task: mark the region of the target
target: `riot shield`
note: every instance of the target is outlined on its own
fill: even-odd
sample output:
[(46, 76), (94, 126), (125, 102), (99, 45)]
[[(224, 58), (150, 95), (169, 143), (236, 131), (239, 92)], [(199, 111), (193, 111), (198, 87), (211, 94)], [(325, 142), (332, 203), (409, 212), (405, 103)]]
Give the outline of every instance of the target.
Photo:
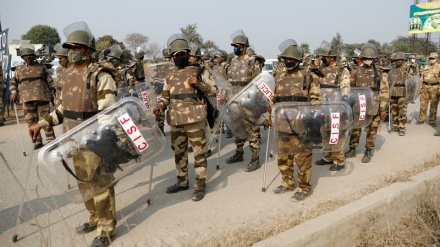
[(415, 75), (410, 78), (408, 78), (405, 82), (405, 91), (406, 89), (405, 96), (405, 104), (408, 104), (415, 101), (419, 96), (420, 88), (420, 77), (417, 75)]
[(157, 104), (153, 91), (152, 86), (146, 83), (147, 82), (142, 82), (138, 84), (133, 85), (135, 86), (128, 87), (118, 88), (117, 95), (118, 99), (121, 99), (127, 97), (136, 97), (142, 100), (147, 111), (153, 108), (157, 105)]
[(226, 103), (224, 112), (221, 115), (222, 119), (237, 138), (244, 139), (255, 129), (255, 126), (260, 125), (264, 122), (264, 118), (263, 114), (266, 113), (272, 99), (275, 86), (274, 78), (269, 74), (259, 74), (245, 87), (236, 94)]
[[(161, 152), (165, 146), (165, 140), (156, 123), (150, 111), (146, 111), (145, 104), (139, 99), (135, 97), (128, 97), (122, 99), (110, 107), (64, 134), (44, 147), (39, 153), (38, 158), (39, 165), (50, 180), (69, 201), (77, 203), (88, 200), (100, 193), (106, 188), (114, 184), (135, 169), (147, 165), (147, 162)], [(70, 184), (70, 180), (65, 177), (77, 179), (75, 184)]]
[(165, 79), (166, 74), (170, 72), (174, 67), (174, 63), (167, 61), (169, 62), (161, 62), (156, 64), (152, 64), (148, 66), (145, 73), (146, 77), (146, 82), (151, 84), (153, 88), (152, 88), (154, 93), (156, 96), (156, 102), (160, 101), (160, 97), (163, 90)]
[(332, 102), (343, 101), (347, 103), (352, 109), (353, 119), (353, 128), (362, 128), (368, 126), (371, 122), (373, 118), (378, 112), (378, 106), (375, 101), (374, 92), (370, 88), (364, 87), (354, 87), (350, 88), (321, 88), (321, 97), (322, 101)]
[(334, 102), (322, 102), (318, 103), (304, 102), (288, 102), (276, 103), (272, 109), (272, 125), (275, 132), (271, 139), (273, 152), (277, 151), (283, 153), (316, 152), (330, 152), (343, 150), (348, 143), (351, 127), (353, 123), (353, 116), (351, 108), (349, 104), (343, 101), (336, 101)]

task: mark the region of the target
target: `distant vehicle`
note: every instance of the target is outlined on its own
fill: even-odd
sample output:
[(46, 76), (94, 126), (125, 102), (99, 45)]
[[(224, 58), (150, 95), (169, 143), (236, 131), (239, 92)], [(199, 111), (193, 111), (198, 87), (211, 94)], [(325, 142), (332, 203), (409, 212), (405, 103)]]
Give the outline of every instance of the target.
[(264, 64), (263, 69), (262, 67), (262, 71), (268, 73), (272, 75), (274, 66), (279, 63), (277, 59), (267, 59)]

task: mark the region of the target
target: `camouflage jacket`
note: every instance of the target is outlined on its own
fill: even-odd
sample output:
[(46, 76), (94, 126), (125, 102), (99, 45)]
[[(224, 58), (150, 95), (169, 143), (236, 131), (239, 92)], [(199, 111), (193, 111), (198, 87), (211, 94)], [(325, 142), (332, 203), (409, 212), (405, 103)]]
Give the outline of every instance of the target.
[[(62, 82), (63, 88), (60, 98), (60, 103), (56, 110), (45, 116), (43, 118), (39, 123), (42, 127), (49, 126), (54, 126), (63, 123), (66, 131), (68, 131), (96, 113), (105, 109), (116, 102), (116, 83), (112, 76), (96, 63), (94, 64), (89, 64), (87, 68), (81, 69), (77, 69), (75, 66), (68, 69)], [(82, 115), (85, 117), (77, 117)], [(70, 116), (78, 116), (74, 118)]]
[(145, 78), (144, 71), (142, 63), (138, 62), (133, 62), (128, 68), (126, 72), (126, 78), (128, 86), (132, 86), (136, 84), (135, 82), (145, 82)]
[(166, 75), (164, 87), (159, 104), (161, 104), (164, 109), (168, 107), (167, 116), (167, 121), (170, 126), (179, 126), (187, 124), (194, 123), (205, 120), (207, 115), (207, 110), (204, 95), (205, 94), (209, 96), (215, 96), (217, 92), (217, 88), (208, 69), (205, 68), (201, 76), (201, 85), (199, 89), (189, 85), (188, 80), (189, 77), (197, 77), (199, 72), (200, 66), (188, 66), (182, 69), (174, 69), (171, 73)]
[(230, 68), (228, 74), (228, 80), (232, 86), (232, 93), (235, 94), (250, 82), (256, 76), (260, 73), (260, 68), (258, 62), (254, 56), (245, 55), (243, 60), (239, 60), (238, 57), (233, 58), (231, 62)]
[(285, 63), (283, 62), (279, 62), (278, 64), (274, 66), (272, 74), (275, 78), (277, 74), (283, 72), (287, 71), (286, 70)]
[(405, 80), (417, 74), (417, 71), (415, 67), (410, 65), (406, 63), (405, 62), (402, 66), (398, 67), (392, 67), (390, 72), (388, 76), (389, 80), (391, 93), (391, 97), (404, 97), (406, 93), (405, 86)]
[(306, 102), (308, 101), (313, 102), (317, 102), (321, 101), (320, 91), (320, 87), (317, 75), (310, 71), (300, 70), (292, 74), (285, 70), (285, 71), (277, 74), (275, 78), (275, 87), (274, 96), (270, 105), (267, 112), (266, 119), (271, 119), (271, 115), (272, 107), (275, 103), (280, 102), (293, 101)]
[(321, 77), (320, 76), (319, 81), (321, 88), (346, 88), (350, 87), (350, 74), (349, 70), (345, 67), (340, 66), (336, 65), (337, 66), (327, 66), (322, 68), (321, 70), (325, 77)]
[(226, 79), (228, 78), (228, 74), (230, 67), (230, 65), (225, 61), (223, 61), (223, 62), (219, 64), (215, 64), (215, 66), (213, 68), (214, 73), (218, 74), (217, 75), (222, 77)]
[[(384, 112), (388, 103), (389, 97), (389, 91), (388, 74), (384, 73), (380, 70), (372, 66), (367, 68), (364, 63), (362, 66), (358, 66), (351, 74), (350, 85), (352, 87), (367, 87), (373, 90), (375, 97), (375, 103), (379, 105), (379, 111)], [(374, 115), (378, 113), (372, 113)]]
[(14, 76), (11, 80), (10, 89), (11, 93), (14, 92), (19, 92), (22, 102), (39, 101), (50, 101), (51, 98), (51, 94), (55, 93), (54, 83), (52, 78), (48, 70), (44, 65), (36, 64), (32, 66), (24, 64), (17, 66), (14, 73)]
[(440, 81), (440, 65), (436, 63), (437, 64), (431, 65), (425, 65), (421, 73), (421, 81), (425, 83), (439, 83)]

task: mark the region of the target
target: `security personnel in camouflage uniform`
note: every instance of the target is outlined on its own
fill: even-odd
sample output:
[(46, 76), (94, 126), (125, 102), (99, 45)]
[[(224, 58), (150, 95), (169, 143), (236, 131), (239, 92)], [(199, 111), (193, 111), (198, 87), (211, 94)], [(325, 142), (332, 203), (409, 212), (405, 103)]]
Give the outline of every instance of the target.
[[(234, 48), (234, 52), (237, 57), (234, 57), (231, 62), (230, 71), (229, 69), (228, 79), (232, 86), (232, 94), (234, 95), (247, 85), (252, 79), (260, 73), (258, 61), (255, 57), (250, 56), (246, 54), (246, 50), (249, 46), (248, 37), (242, 34), (234, 37), (234, 38), (231, 44)], [(247, 139), (243, 139), (235, 138), (235, 143), (237, 147), (236, 152), (233, 156), (227, 159), (225, 163), (230, 164), (243, 161), (243, 156), (244, 152), (243, 147), (246, 140), (250, 142), (249, 146), (252, 151), (252, 158), (245, 170), (247, 172), (255, 171), (261, 167), (259, 160), (260, 142), (261, 137), (260, 132), (260, 126), (255, 126), (254, 130)]]
[(145, 75), (143, 66), (142, 62), (144, 58), (144, 52), (141, 50), (135, 52), (135, 57), (136, 61), (131, 64), (128, 68), (126, 78), (127, 76), (127, 82), (129, 86), (134, 86), (132, 85), (138, 84), (142, 82), (145, 82)]
[(195, 191), (192, 197), (192, 201), (198, 201), (203, 199), (205, 194), (207, 174), (206, 142), (205, 133), (207, 110), (204, 95), (213, 96), (217, 93), (217, 88), (210, 74), (207, 70), (201, 70), (201, 66), (189, 66), (189, 56), (190, 48), (186, 37), (181, 34), (175, 34), (170, 37), (168, 41), (168, 46), (172, 57), (176, 67), (171, 73), (167, 74), (161, 99), (157, 106), (153, 109), (154, 114), (157, 116), (167, 108), (167, 123), (170, 125), (172, 149), (174, 150), (176, 166), (177, 183), (165, 189), (167, 193), (175, 193), (189, 189), (188, 174), (188, 156), (187, 149), (189, 140), (194, 151), (195, 183)]
[(55, 52), (55, 57), (58, 58), (60, 66), (56, 69), (56, 75), (57, 75), (55, 83), (56, 89), (56, 105), (57, 107), (60, 103), (60, 98), (62, 90), (62, 87), (61, 83), (63, 82), (63, 79), (66, 74), (65, 72), (71, 67), (71, 64), (68, 59), (68, 49), (64, 48), (63, 48), (61, 44), (58, 44), (54, 46)]
[(428, 106), (428, 102), (430, 107), (429, 118), (429, 122), (432, 127), (436, 127), (437, 109), (439, 101), (437, 94), (439, 90), (440, 74), (440, 66), (437, 62), (438, 58), (438, 53), (430, 53), (429, 58), (429, 64), (426, 65), (421, 72), (421, 82), (422, 82), (420, 91), (421, 95), (420, 100), (420, 113), (418, 121), (415, 125), (419, 125), (424, 123)]
[(214, 60), (215, 64), (213, 68), (213, 71), (218, 75), (226, 79), (228, 78), (228, 72), (230, 68), (230, 65), (226, 62), (227, 56), (227, 55), (226, 51), (222, 50), (219, 50), (214, 53)]
[[(91, 63), (91, 56), (95, 48), (95, 43), (93, 35), (88, 31), (84, 31), (85, 27), (82, 29), (73, 31), (68, 35), (63, 47), (70, 49), (68, 55), (69, 59), (73, 65), (68, 71), (62, 83), (63, 87), (61, 98), (61, 103), (56, 110), (48, 115), (44, 116), (44, 119), (30, 128), (30, 134), (35, 135), (41, 127), (50, 126), (54, 126), (62, 123), (66, 132), (103, 110), (110, 106), (116, 102), (116, 83), (112, 76), (102, 67), (96, 63)], [(97, 194), (93, 191), (103, 191), (83, 203), (90, 214), (89, 221), (75, 229), (79, 234), (90, 232), (97, 228), (97, 236), (93, 241), (91, 246), (108, 246), (115, 233), (116, 226), (115, 192), (113, 186), (104, 189), (92, 183), (77, 181), (79, 189), (83, 196)], [(100, 161), (100, 157), (90, 150), (81, 148), (83, 149), (72, 151), (72, 157), (76, 174), (82, 174), (87, 177), (86, 180), (90, 180), (97, 169), (101, 169), (98, 165)], [(113, 174), (107, 174), (103, 169), (97, 173), (103, 179), (112, 181)], [(90, 76), (90, 80), (86, 79)]]
[[(308, 102), (306, 101), (316, 102), (320, 102), (320, 87), (317, 75), (310, 71), (301, 70), (299, 65), (302, 60), (302, 53), (298, 46), (290, 45), (281, 53), (281, 57), (284, 59), (286, 70), (277, 74), (275, 78), (275, 88), (274, 95), (271, 106), (269, 107), (265, 125), (268, 127), (272, 125), (271, 119), (272, 105), (279, 102)], [(298, 190), (292, 197), (293, 200), (302, 200), (312, 193), (312, 188), (310, 181), (312, 174), (312, 155), (311, 150), (307, 149), (299, 153), (296, 152), (303, 149), (303, 144), (298, 136), (278, 129), (278, 149), (277, 162), (282, 178), (282, 184), (272, 191), (277, 194), (283, 193), (288, 191), (292, 191), (296, 188), (294, 177), (294, 162), (296, 162), (298, 169)]]
[(416, 61), (415, 55), (410, 55), (408, 62), (410, 66), (411, 64), (415, 69), (416, 70), (416, 74), (420, 76), (420, 70), (419, 65)]
[(407, 63), (404, 63), (405, 55), (401, 52), (397, 52), (391, 57), (391, 61), (394, 62), (394, 66), (391, 67), (391, 71), (395, 78), (389, 80), (390, 82), (390, 88), (391, 92), (390, 97), (390, 109), (392, 116), (393, 126), (393, 130), (399, 133), (399, 136), (404, 136), (406, 131), (407, 115), (407, 105), (405, 102), (405, 97), (406, 93), (405, 86), (405, 81), (417, 73), (416, 67)]
[[(20, 55), (25, 62), (21, 65), (17, 66), (15, 70), (14, 76), (11, 81), (10, 88), (11, 95), (10, 98), (11, 102), (16, 102), (18, 92), (20, 94), (20, 98), (23, 103), (23, 107), (26, 123), (30, 126), (36, 123), (45, 115), (49, 113), (51, 96), (55, 93), (54, 83), (47, 68), (43, 65), (38, 64), (36, 60), (35, 49), (32, 45), (22, 45), (20, 48)], [(46, 138), (47, 142), (54, 140), (55, 136), (53, 128), (48, 126), (45, 129)], [(43, 146), (41, 134), (36, 136), (35, 150)]]
[(135, 80), (134, 76), (133, 76), (128, 73), (128, 69), (122, 65), (122, 58), (123, 52), (120, 46), (118, 45), (112, 45), (109, 49), (111, 50), (110, 51), (107, 56), (107, 61), (111, 64), (103, 64), (101, 65), (109, 70), (109, 72), (115, 73), (113, 69), (107, 68), (112, 66), (118, 71), (118, 72), (120, 76), (120, 81), (116, 83), (118, 88), (122, 88), (134, 86), (135, 82)]
[[(321, 70), (324, 76), (319, 78), (320, 87), (324, 89), (329, 88), (350, 88), (350, 73), (347, 66), (338, 65), (336, 59), (339, 54), (338, 48), (334, 46), (329, 46), (330, 50), (321, 49), (321, 53), (317, 54), (324, 57), (326, 62), (322, 65)], [(323, 159), (315, 162), (316, 165), (324, 165), (331, 164), (330, 171), (337, 171), (343, 169), (345, 166), (345, 155), (342, 147), (340, 151), (332, 152), (323, 152)], [(330, 137), (328, 132), (322, 133), (324, 140), (329, 140)], [(345, 135), (342, 135), (338, 143), (345, 143)]]
[[(368, 87), (373, 90), (375, 97), (375, 104), (379, 105), (378, 112), (367, 112), (368, 115), (373, 115), (372, 122), (366, 127), (367, 133), (365, 148), (366, 148), (362, 161), (363, 163), (367, 163), (371, 161), (372, 152), (374, 148), (377, 134), (377, 130), (380, 124), (381, 119), (385, 119), (386, 115), (386, 108), (389, 97), (388, 75), (377, 69), (373, 63), (373, 61), (376, 57), (377, 53), (374, 44), (367, 43), (362, 47), (360, 55), (363, 64), (361, 66), (357, 66), (351, 75), (351, 87)], [(359, 139), (361, 135), (361, 128), (354, 128), (352, 132), (349, 145), (350, 149), (346, 154), (346, 158), (356, 157), (356, 148), (359, 143)]]

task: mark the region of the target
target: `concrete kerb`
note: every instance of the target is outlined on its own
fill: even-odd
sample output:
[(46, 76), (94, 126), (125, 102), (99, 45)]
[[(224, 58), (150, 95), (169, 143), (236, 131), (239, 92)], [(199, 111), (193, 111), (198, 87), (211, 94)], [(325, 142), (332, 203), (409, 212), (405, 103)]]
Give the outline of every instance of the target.
[(411, 209), (416, 208), (420, 198), (427, 185), (440, 179), (440, 165), (434, 168), (418, 174), (410, 178), (410, 181), (394, 183), (389, 186), (368, 195), (356, 201), (339, 208), (331, 212), (308, 221), (277, 235), (252, 245), (255, 247), (296, 246), (352, 246), (370, 221), (371, 217), (375, 217), (377, 222), (384, 226), (396, 224), (400, 217)]

